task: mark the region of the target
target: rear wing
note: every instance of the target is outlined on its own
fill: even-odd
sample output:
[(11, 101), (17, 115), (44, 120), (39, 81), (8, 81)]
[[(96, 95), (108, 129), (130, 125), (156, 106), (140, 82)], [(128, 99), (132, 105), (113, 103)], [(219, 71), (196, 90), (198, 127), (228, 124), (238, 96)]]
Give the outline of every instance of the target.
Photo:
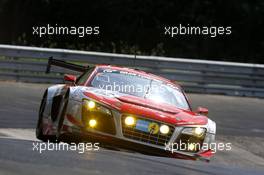
[(55, 59), (52, 58), (54, 57), (49, 57), (48, 64), (46, 69), (46, 73), (50, 73), (51, 64), (52, 65), (53, 65), (65, 68), (79, 72), (84, 72), (88, 70), (89, 68), (89, 66), (84, 66), (71, 63), (61, 60)]

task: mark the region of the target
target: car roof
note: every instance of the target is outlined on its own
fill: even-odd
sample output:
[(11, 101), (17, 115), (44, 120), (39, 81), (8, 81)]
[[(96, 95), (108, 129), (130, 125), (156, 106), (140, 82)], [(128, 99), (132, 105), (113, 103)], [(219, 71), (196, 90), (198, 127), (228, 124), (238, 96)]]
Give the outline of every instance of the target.
[(116, 70), (121, 71), (125, 71), (130, 73), (134, 73), (144, 77), (150, 78), (156, 80), (162, 81), (162, 82), (177, 86), (178, 88), (182, 88), (181, 87), (178, 83), (162, 77), (151, 73), (148, 73), (142, 70), (136, 69), (125, 67), (116, 66), (112, 65), (96, 65), (97, 68), (102, 68)]

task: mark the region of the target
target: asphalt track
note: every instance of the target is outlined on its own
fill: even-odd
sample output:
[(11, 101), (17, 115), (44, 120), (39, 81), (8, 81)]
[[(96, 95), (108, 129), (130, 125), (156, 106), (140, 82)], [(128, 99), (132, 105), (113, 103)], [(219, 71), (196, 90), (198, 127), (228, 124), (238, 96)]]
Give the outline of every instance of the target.
[(217, 142), (223, 141), (232, 143), (232, 151), (221, 151), (217, 152), (215, 158), (209, 163), (197, 161), (188, 161), (150, 156), (124, 151), (116, 151), (100, 148), (100, 151), (87, 151), (82, 154), (77, 151), (45, 151), (41, 153), (33, 149), (33, 144), (40, 143), (35, 137), (34, 133), (34, 129), (37, 119), (38, 109), (41, 97), (47, 85), (6, 82), (0, 82), (0, 174), (59, 174), (130, 174), (186, 174), (190, 175), (209, 174), (264, 174), (264, 154), (262, 149), (264, 145), (264, 141), (263, 137), (264, 131), (264, 100), (252, 98), (232, 97), (217, 95), (188, 94), (195, 108), (199, 104), (209, 108), (209, 117), (215, 120), (217, 124)]

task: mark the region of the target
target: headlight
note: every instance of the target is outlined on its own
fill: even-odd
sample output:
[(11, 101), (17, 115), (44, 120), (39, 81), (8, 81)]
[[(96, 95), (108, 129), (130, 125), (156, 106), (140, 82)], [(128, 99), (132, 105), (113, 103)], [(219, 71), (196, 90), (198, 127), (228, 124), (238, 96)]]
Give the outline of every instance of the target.
[(206, 128), (196, 127), (187, 127), (183, 129), (181, 133), (177, 138), (175, 142), (179, 145), (180, 145), (180, 151), (190, 152), (195, 153), (193, 152), (198, 152), (201, 148), (203, 144), (206, 134)]
[(83, 102), (83, 109), (86, 111), (83, 111), (83, 113), (91, 111), (98, 112), (107, 113), (105, 114), (111, 115), (111, 111), (107, 108), (91, 100), (84, 99)]
[(125, 124), (129, 126), (131, 126), (135, 125), (136, 120), (135, 119), (135, 118), (131, 116), (127, 116), (125, 119)]
[(93, 133), (95, 131), (105, 132), (104, 133), (115, 135), (116, 133), (116, 131), (114, 119), (111, 109), (112, 108), (109, 108), (102, 103), (102, 104), (91, 99), (83, 99), (82, 106), (82, 123), (85, 129), (87, 130), (92, 129)]
[(206, 131), (206, 129), (205, 128), (197, 127), (195, 128), (184, 128), (182, 132), (182, 134), (192, 135), (200, 137), (204, 135)]
[(90, 109), (94, 109), (96, 105), (94, 101), (88, 101), (87, 103), (87, 107)]
[(188, 151), (194, 151), (196, 149), (196, 145), (193, 143), (189, 143), (188, 145), (188, 149), (187, 147)]
[(89, 126), (93, 128), (95, 127), (97, 123), (95, 119), (91, 119), (90, 121), (89, 119)]
[(195, 128), (194, 131), (195, 135), (199, 136), (203, 135), (204, 131), (204, 129), (199, 127)]
[(99, 120), (100, 118), (108, 116), (112, 116), (111, 113), (111, 111), (107, 108), (103, 106), (98, 103), (94, 102), (93, 100), (83, 99), (82, 112), (82, 120), (86, 127), (95, 128), (97, 128), (102, 122), (103, 121)]
[(168, 134), (170, 130), (169, 127), (170, 126), (165, 125), (161, 125), (160, 128), (160, 132), (163, 134)]

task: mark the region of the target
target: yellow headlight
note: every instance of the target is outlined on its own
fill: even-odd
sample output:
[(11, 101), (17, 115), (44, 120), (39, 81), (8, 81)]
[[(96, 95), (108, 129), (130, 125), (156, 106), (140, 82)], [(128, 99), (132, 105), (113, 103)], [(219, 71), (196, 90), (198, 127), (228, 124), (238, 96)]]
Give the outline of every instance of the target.
[(87, 104), (89, 109), (91, 109), (95, 108), (96, 105), (94, 101), (89, 101), (88, 104)]
[(95, 119), (91, 119), (90, 121), (89, 119), (89, 126), (93, 128), (94, 127), (95, 127), (97, 123)]
[(188, 149), (189, 151), (193, 151), (195, 148), (195, 144), (191, 143), (189, 144), (188, 145)]
[(204, 129), (199, 127), (194, 129), (194, 134), (198, 135), (196, 136), (200, 136), (204, 133)]
[(169, 128), (170, 127), (166, 125), (162, 125), (160, 128), (160, 132), (163, 134), (168, 134), (170, 130)]
[(129, 126), (131, 126), (135, 124), (135, 118), (130, 116), (129, 116), (125, 118), (125, 124)]
[(203, 128), (198, 127), (194, 129), (194, 133), (199, 136), (203, 134), (204, 130)]

